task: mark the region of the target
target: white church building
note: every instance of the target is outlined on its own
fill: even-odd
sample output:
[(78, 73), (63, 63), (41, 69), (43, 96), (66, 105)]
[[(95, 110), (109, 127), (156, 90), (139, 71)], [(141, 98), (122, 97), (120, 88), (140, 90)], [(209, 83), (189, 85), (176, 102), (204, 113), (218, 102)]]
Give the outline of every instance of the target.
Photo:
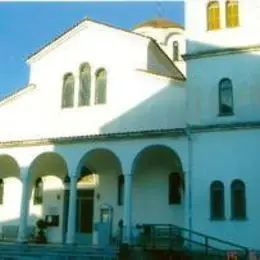
[(7, 226), (17, 226), (17, 240), (23, 242), (27, 240), (27, 226), (34, 226), (39, 218), (50, 222), (47, 231), (47, 243), (88, 244), (97, 244), (100, 237), (96, 223), (109, 221), (112, 234), (116, 234), (121, 219), (124, 226), (124, 242), (131, 243), (136, 225), (149, 224), (173, 224), (260, 250), (260, 209), (257, 199), (260, 195), (260, 69), (259, 4), (254, 0), (228, 1), (190, 0), (185, 3), (185, 28), (171, 21), (160, 19), (145, 21), (129, 31), (86, 18), (30, 56), (27, 61), (30, 71), (28, 86), (0, 101), (0, 232)]

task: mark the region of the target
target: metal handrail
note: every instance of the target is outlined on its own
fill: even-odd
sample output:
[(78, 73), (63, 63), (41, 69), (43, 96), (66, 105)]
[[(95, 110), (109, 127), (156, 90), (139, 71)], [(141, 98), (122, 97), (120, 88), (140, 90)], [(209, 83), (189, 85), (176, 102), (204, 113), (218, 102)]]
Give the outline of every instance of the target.
[[(149, 242), (150, 241), (152, 245), (152, 247), (156, 247), (156, 235), (155, 231), (156, 229), (161, 230), (167, 230), (169, 234), (169, 243), (171, 243), (171, 239), (174, 233), (175, 233), (177, 237), (179, 233), (183, 240), (187, 241), (194, 244), (200, 245), (204, 247), (205, 247), (205, 254), (209, 254), (209, 250), (215, 250), (221, 252), (225, 252), (225, 251), (221, 249), (214, 246), (210, 245), (212, 243), (209, 242), (218, 242), (218, 243), (237, 248), (241, 253), (244, 252), (246, 257), (250, 256), (249, 255), (249, 248), (246, 247), (239, 244), (238, 244), (211, 236), (209, 236), (203, 233), (185, 228), (172, 224), (146, 224), (142, 226), (150, 227), (151, 229)], [(184, 236), (183, 232), (188, 232), (188, 233), (193, 235), (194, 236), (192, 237), (197, 236), (203, 239), (204, 243), (196, 241), (196, 240), (188, 238)], [(173, 232), (173, 230), (175, 230), (178, 232)]]
[(198, 236), (210, 239), (211, 240), (215, 241), (228, 245), (243, 249), (244, 250), (249, 250), (248, 248), (239, 244), (238, 244), (228, 241), (214, 237), (207, 235), (203, 233), (187, 229), (187, 228), (180, 227), (176, 225), (172, 224), (171, 226), (179, 229), (180, 230), (186, 231), (191, 233), (192, 234), (198, 235)]
[(239, 244), (238, 244), (228, 241), (211, 236), (205, 234), (197, 231), (192, 230), (185, 228), (172, 224), (146, 224), (146, 226), (157, 227), (161, 227), (165, 226), (171, 228), (173, 227), (179, 230), (188, 232), (195, 235), (212, 240), (228, 245), (243, 249), (244, 250), (248, 249), (248, 248)]

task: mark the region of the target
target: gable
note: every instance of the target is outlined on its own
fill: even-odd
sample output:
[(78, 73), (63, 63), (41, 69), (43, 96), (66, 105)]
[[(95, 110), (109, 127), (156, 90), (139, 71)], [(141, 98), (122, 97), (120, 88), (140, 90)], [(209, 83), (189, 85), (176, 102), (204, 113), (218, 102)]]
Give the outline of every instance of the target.
[(86, 18), (76, 24), (67, 30), (62, 34), (53, 39), (50, 43), (48, 43), (41, 48), (37, 51), (28, 57), (27, 62), (30, 64), (40, 59), (70, 39), (83, 31), (87, 29), (95, 28), (95, 33), (102, 31), (104, 33), (105, 31), (109, 31), (117, 34), (118, 37), (126, 37), (145, 42), (146, 41), (150, 39), (150, 38), (138, 33), (126, 30), (119, 28), (103, 23), (92, 20), (88, 18)]
[[(78, 24), (77, 26), (66, 32), (51, 43), (29, 58), (28, 61), (31, 66), (31, 76), (30, 81), (38, 84), (40, 78), (42, 78), (51, 73), (54, 77), (64, 73), (77, 70), (80, 65), (85, 62), (92, 64), (97, 64), (106, 67), (117, 67), (121, 69), (123, 64), (124, 69), (140, 69), (181, 80), (185, 79), (182, 74), (154, 40), (148, 37), (140, 35), (136, 33), (120, 29), (104, 24), (92, 21), (87, 19)], [(53, 65), (55, 68), (55, 73), (53, 70)]]
[(62, 79), (63, 75), (70, 72), (77, 73), (81, 64), (85, 63), (89, 63), (94, 73), (98, 68), (103, 67), (110, 71), (111, 68), (119, 72), (122, 70), (147, 69), (147, 46), (150, 40), (150, 39), (142, 36), (112, 28), (105, 25), (90, 21), (86, 21), (82, 27), (61, 37), (57, 42), (50, 45), (31, 58), (28, 62), (30, 63), (30, 81), (40, 86), (44, 80), (46, 87), (54, 84), (57, 86)]

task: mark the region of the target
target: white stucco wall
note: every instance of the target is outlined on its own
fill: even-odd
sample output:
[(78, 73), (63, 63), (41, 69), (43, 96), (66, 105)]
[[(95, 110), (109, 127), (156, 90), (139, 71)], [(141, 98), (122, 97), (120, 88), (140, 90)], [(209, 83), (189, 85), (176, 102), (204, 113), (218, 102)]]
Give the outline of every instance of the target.
[[(2, 141), (7, 140), (14, 140), (38, 138), (45, 138), (59, 136), (68, 136), (133, 131), (180, 127), (184, 126), (185, 116), (184, 102), (185, 98), (185, 89), (181, 83), (176, 83), (172, 79), (158, 76), (142, 72), (111, 69), (108, 69), (107, 92), (107, 104), (103, 105), (93, 105), (94, 101), (94, 95), (92, 95), (92, 103), (90, 107), (76, 107), (69, 109), (61, 109), (61, 101), (62, 75), (55, 81), (48, 85), (44, 81), (35, 89), (30, 92), (25, 94), (13, 101), (4, 105), (0, 109), (0, 115), (4, 123), (1, 128), (0, 135)], [(74, 69), (77, 73), (78, 63)], [(75, 95), (78, 93), (76, 87)], [(93, 82), (94, 87), (94, 77)]]
[[(257, 199), (260, 195), (259, 190), (259, 182), (260, 180), (258, 172), (259, 166), (259, 155), (258, 151), (260, 145), (259, 130), (251, 130), (241, 131), (237, 131), (194, 134), (193, 141), (193, 155), (192, 190), (192, 201), (193, 209), (192, 213), (193, 225), (193, 229), (214, 236), (241, 244), (253, 248), (259, 248), (259, 225), (260, 213)], [(245, 182), (246, 190), (246, 203), (247, 219), (244, 221), (239, 221), (231, 220), (231, 182), (235, 179), (240, 179)], [(214, 221), (210, 220), (210, 195), (209, 190), (211, 182), (215, 180), (219, 180), (223, 182), (225, 187), (225, 220), (221, 221)]]
[(169, 173), (175, 171), (171, 168), (172, 167), (168, 168), (162, 165), (163, 166), (151, 167), (147, 166), (147, 168), (142, 170), (141, 172), (137, 172), (134, 177), (133, 190), (133, 224), (173, 224), (178, 225), (183, 227), (185, 224), (185, 217), (184, 198), (183, 196), (181, 204), (177, 204), (169, 205), (168, 198), (168, 194), (169, 180), (168, 182)]
[(64, 186), (61, 179), (55, 176), (49, 176), (51, 175), (42, 177), (43, 183), (43, 203), (40, 205), (34, 205), (33, 201), (34, 187), (31, 194), (30, 205), (29, 216), (28, 221), (28, 225), (32, 225), (35, 226), (38, 219), (45, 219), (45, 215), (59, 215), (59, 225), (56, 227), (48, 227), (46, 232), (47, 238), (50, 243), (61, 243), (63, 236), (62, 230), (63, 224), (63, 214), (64, 192)]
[[(260, 78), (258, 72), (260, 52), (255, 52), (204, 58), (200, 59), (189, 60), (187, 66), (188, 68), (187, 91), (188, 122), (192, 124), (208, 124), (233, 122), (242, 121), (251, 121), (260, 119), (259, 111), (260, 107), (260, 88), (258, 83)], [(219, 112), (219, 95), (218, 88), (220, 80), (224, 78), (232, 79), (233, 87), (234, 116), (224, 117), (218, 116)]]

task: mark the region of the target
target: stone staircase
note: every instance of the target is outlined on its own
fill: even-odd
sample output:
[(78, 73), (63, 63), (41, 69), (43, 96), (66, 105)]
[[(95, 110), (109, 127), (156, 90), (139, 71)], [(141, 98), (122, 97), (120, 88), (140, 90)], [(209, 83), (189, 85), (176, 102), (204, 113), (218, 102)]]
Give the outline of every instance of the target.
[(81, 246), (54, 245), (49, 245), (27, 244), (0, 244), (0, 260), (34, 260), (38, 259), (45, 260), (82, 260), (91, 260), (114, 260), (118, 259), (118, 249), (110, 247), (108, 248), (104, 248)]

